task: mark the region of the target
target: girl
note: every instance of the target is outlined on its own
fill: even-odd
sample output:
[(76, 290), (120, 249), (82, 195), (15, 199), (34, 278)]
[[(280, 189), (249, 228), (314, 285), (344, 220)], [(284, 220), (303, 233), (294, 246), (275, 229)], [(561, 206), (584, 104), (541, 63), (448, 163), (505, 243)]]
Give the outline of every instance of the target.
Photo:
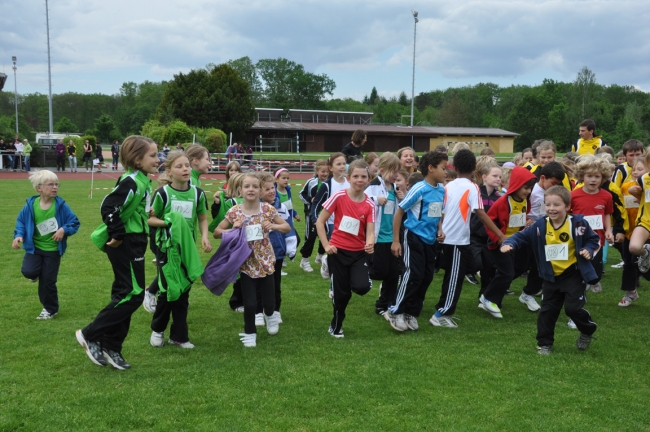
[[(368, 165), (362, 160), (354, 160), (349, 167), (350, 187), (335, 193), (323, 204), (323, 209), (318, 218), (316, 224), (319, 237), (329, 258), (331, 288), (333, 292), (333, 316), (328, 333), (337, 338), (344, 337), (342, 326), (347, 306), (353, 292), (364, 296), (373, 286), (368, 276), (367, 255), (374, 253), (375, 233), (374, 235), (375, 207), (373, 202), (364, 192), (368, 182)], [(335, 220), (330, 244), (325, 225), (332, 215)]]
[(228, 186), (228, 182), (232, 175), (236, 174), (237, 173), (242, 173), (242, 170), (240, 164), (236, 161), (231, 161), (227, 164), (225, 172), (226, 180), (224, 184), (223, 189), (226, 190)]
[(104, 159), (101, 145), (98, 142), (95, 147), (95, 157), (98, 161), (98, 168), (97, 172), (102, 172), (101, 168), (104, 161)]
[(271, 205), (260, 202), (261, 190), (261, 182), (255, 173), (245, 173), (239, 192), (244, 201), (228, 210), (224, 219), (215, 230), (214, 237), (221, 238), (223, 232), (239, 228), (246, 230), (246, 236), (252, 253), (240, 269), (240, 276), (244, 307), (244, 316), (245, 332), (239, 334), (245, 347), (256, 347), (256, 328), (255, 324), (256, 300), (256, 290), (260, 289), (261, 293), (268, 334), (275, 335), (279, 329), (279, 315), (274, 312), (275, 303), (273, 275), (274, 271), (275, 259), (269, 236), (271, 230), (283, 233), (289, 232), (290, 227), (279, 215), (276, 209)]
[(417, 170), (417, 167), (415, 161), (415, 153), (411, 147), (404, 147), (399, 149), (396, 156), (400, 159), (401, 168), (411, 173)]
[(191, 171), (190, 184), (199, 188), (201, 187), (200, 176), (208, 173), (212, 163), (207, 149), (199, 144), (193, 144), (186, 149), (185, 153), (191, 165)]
[[(326, 181), (329, 177), (329, 172), (327, 160), (320, 159), (316, 161), (314, 166), (315, 174), (313, 178), (306, 182), (299, 195), (304, 204), (304, 212), (306, 216), (305, 227), (305, 241), (300, 251), (302, 258), (299, 266), (306, 272), (314, 271), (310, 264), (310, 259), (317, 236), (315, 225), (315, 221), (310, 216), (312, 207), (316, 194), (322, 183)], [(315, 262), (320, 265), (322, 258), (325, 253), (321, 243), (319, 243), (318, 252)]]
[(534, 157), (532, 148), (525, 148), (521, 153), (521, 157), (523, 161), (523, 165), (525, 166), (527, 164), (532, 164)]
[[(311, 220), (316, 221), (324, 203), (337, 192), (344, 189), (347, 189), (350, 185), (345, 177), (346, 167), (346, 156), (342, 153), (338, 152), (332, 154), (328, 159), (328, 168), (332, 176), (325, 182), (320, 187), (313, 202), (310, 216)], [(325, 279), (329, 279), (329, 274), (327, 262), (327, 255), (325, 255), (321, 262), (321, 276)], [(329, 236), (331, 236), (334, 222), (333, 214), (327, 221), (327, 231)]]
[(394, 183), (396, 194), (397, 200), (398, 198), (398, 203), (403, 199), (407, 192), (410, 187), (409, 184), (409, 177), (410, 175), (408, 171), (401, 169), (397, 171)]
[[(195, 347), (189, 340), (187, 321), (187, 314), (189, 302), (189, 294), (194, 276), (190, 274), (194, 270), (202, 274), (203, 266), (196, 253), (188, 253), (190, 249), (194, 252), (195, 237), (192, 237), (190, 246), (185, 250), (181, 250), (181, 262), (175, 265), (168, 261), (167, 253), (160, 241), (161, 233), (159, 232), (156, 240), (158, 273), (160, 294), (151, 325), (152, 333), (149, 341), (153, 347), (164, 347), (164, 332), (172, 315), (173, 319), (168, 343), (190, 349)], [(170, 151), (165, 162), (165, 171), (170, 180), (170, 184), (157, 190), (152, 205), (152, 214), (148, 221), (149, 226), (162, 230), (164, 235), (170, 226), (167, 217), (171, 212), (181, 213), (189, 233), (195, 234), (197, 222), (202, 235), (201, 244), (206, 254), (212, 250), (208, 235), (206, 196), (200, 188), (190, 184), (192, 168), (188, 156), (178, 151)], [(171, 271), (181, 275), (182, 284), (170, 282), (168, 276)], [(173, 242), (178, 229), (169, 232)]]
[(377, 177), (378, 173), (378, 168), (379, 158), (378, 154), (374, 152), (370, 152), (365, 156), (364, 161), (368, 164), (369, 168), (369, 179), (371, 183)]
[[(291, 187), (289, 185), (289, 171), (285, 168), (281, 168), (275, 172), (276, 186), (276, 197), (279, 199), (280, 203), (285, 205), (290, 214), (295, 220), (300, 221), (300, 216), (293, 208), (291, 191)], [(299, 243), (300, 240), (294, 228), (291, 229), (291, 237), (292, 241), (296, 241)], [(297, 248), (297, 243), (291, 245), (294, 252), (294, 256), (288, 256), (292, 261), (295, 257), (295, 251)], [(286, 260), (283, 260), (282, 266), (287, 267)], [(288, 275), (284, 272), (281, 272), (283, 276)]]
[(83, 147), (84, 151), (83, 157), (83, 161), (85, 164), (87, 173), (89, 170), (89, 168), (92, 168), (92, 147), (88, 140), (86, 140)]
[(375, 218), (375, 237), (376, 241), (374, 253), (372, 257), (372, 264), (369, 268), (370, 279), (383, 281), (380, 287), (379, 297), (375, 305), (375, 312), (380, 315), (384, 314), (388, 307), (394, 300), (400, 275), (402, 271), (399, 259), (392, 254), (390, 249), (393, 238), (393, 219), (398, 201), (393, 183), (400, 168), (400, 161), (393, 153), (387, 152), (377, 159), (378, 163), (379, 176), (371, 181), (365, 192), (373, 201), (376, 209)]
[(146, 175), (156, 173), (158, 162), (156, 144), (149, 138), (133, 135), (125, 139), (120, 156), (122, 164), (126, 171), (120, 178), (114, 190), (105, 197), (101, 205), (101, 214), (106, 226), (106, 232), (109, 240), (105, 244), (105, 250), (113, 269), (115, 279), (112, 285), (111, 301), (87, 327), (76, 332), (77, 339), (92, 362), (103, 367), (108, 363), (120, 370), (129, 369), (130, 365), (126, 362), (121, 353), (123, 344), (128, 332), (132, 315), (143, 301), (145, 281), (144, 258), (147, 244), (148, 224), (147, 226), (151, 189), (151, 181)]
[(68, 146), (66, 148), (69, 161), (70, 164), (70, 168), (71, 172), (77, 172), (77, 164), (76, 151), (76, 147), (73, 141), (74, 140), (69, 140)]

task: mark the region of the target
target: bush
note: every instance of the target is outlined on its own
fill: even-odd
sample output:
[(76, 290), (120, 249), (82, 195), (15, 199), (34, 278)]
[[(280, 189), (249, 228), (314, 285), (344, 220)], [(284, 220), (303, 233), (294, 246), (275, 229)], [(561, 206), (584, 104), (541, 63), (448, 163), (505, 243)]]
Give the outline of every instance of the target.
[[(86, 140), (89, 141), (90, 144), (93, 150), (95, 149), (95, 146), (97, 142), (97, 138), (93, 135), (84, 135), (81, 139), (81, 150), (83, 153), (83, 146)], [(77, 145), (77, 152), (79, 152), (79, 148)]]
[(221, 153), (225, 152), (227, 140), (226, 134), (222, 131), (218, 129), (209, 129), (203, 142), (203, 145), (207, 148), (210, 153)]
[(167, 142), (171, 146), (175, 146), (179, 142), (192, 142), (192, 131), (187, 124), (179, 120), (175, 120), (170, 123), (166, 129), (161, 142)]
[(166, 131), (166, 127), (163, 124), (156, 120), (148, 120), (142, 127), (140, 134), (151, 139), (158, 144), (164, 143), (163, 138)]
[[(76, 137), (66, 136), (63, 140), (63, 144), (67, 147), (68, 144), (70, 140), (72, 140), (76, 148), (76, 154), (78, 159), (82, 158), (83, 156), (83, 146), (85, 141), (83, 137)], [(67, 156), (67, 149), (66, 151), (66, 158)]]

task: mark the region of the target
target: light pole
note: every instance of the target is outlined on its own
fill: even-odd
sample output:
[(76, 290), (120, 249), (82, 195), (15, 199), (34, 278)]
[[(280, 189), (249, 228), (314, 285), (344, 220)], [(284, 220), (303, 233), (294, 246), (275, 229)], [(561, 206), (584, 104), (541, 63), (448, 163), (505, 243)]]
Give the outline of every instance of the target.
[(48, 0), (45, 0), (46, 8), (46, 19), (47, 39), (48, 61), (48, 70), (49, 92), (49, 134), (53, 134), (53, 125), (52, 102), (52, 92), (51, 71), (50, 48), (49, 22), (49, 13)]
[[(412, 89), (411, 112), (411, 127), (413, 127), (414, 121), (414, 82), (415, 70), (416, 36), (416, 28), (418, 21), (418, 12), (412, 9), (412, 13), (414, 18), (414, 38), (413, 59), (412, 82)], [(413, 136), (412, 138), (412, 149), (413, 147)]]
[(18, 117), (17, 100), (17, 89), (16, 74), (17, 68), (16, 66), (17, 58), (16, 56), (12, 56), (13, 68), (14, 73), (15, 95), (14, 99), (15, 103), (15, 114), (16, 120), (15, 124), (16, 134), (17, 136), (19, 133)]

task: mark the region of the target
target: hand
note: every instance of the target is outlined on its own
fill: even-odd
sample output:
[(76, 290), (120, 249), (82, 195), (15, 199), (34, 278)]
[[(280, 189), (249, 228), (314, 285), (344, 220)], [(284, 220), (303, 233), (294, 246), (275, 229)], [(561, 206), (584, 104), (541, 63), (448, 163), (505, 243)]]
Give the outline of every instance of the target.
[(296, 216), (294, 217), (299, 223), (301, 220), (300, 215), (296, 214)]
[(501, 252), (503, 253), (507, 253), (512, 251), (512, 246), (508, 245), (502, 245), (500, 249)]
[(618, 243), (622, 243), (625, 239), (625, 235), (622, 233), (617, 233), (615, 237), (615, 242)]
[(400, 243), (398, 242), (393, 242), (391, 245), (391, 251), (395, 257), (400, 257), (402, 254), (402, 248)]
[(233, 229), (240, 228), (242, 226), (242, 222), (241, 221), (238, 221), (234, 222), (232, 227)]
[(385, 197), (379, 197), (378, 196), (377, 201), (380, 206), (384, 206), (386, 203), (387, 202), (387, 198)]
[(272, 223), (268, 221), (265, 221), (261, 224), (264, 231), (264, 232), (268, 232), (272, 230), (273, 225)]
[(441, 230), (439, 230), (437, 236), (436, 240), (440, 243), (443, 243), (446, 237), (445, 233)]
[(20, 249), (20, 243), (24, 242), (22, 237), (17, 237), (13, 240), (12, 244), (12, 248), (18, 250), (16, 249)]
[(334, 246), (328, 245), (325, 249), (326, 254), (330, 255), (338, 253), (337, 252), (337, 248)]
[(220, 191), (218, 191), (213, 195), (214, 201), (217, 204), (221, 203), (220, 202)]
[(630, 187), (628, 190), (629, 193), (634, 195), (639, 194), (643, 191), (642, 190), (640, 186), (637, 185)]
[(526, 228), (527, 228), (531, 226), (534, 222), (532, 219), (526, 219), (525, 229)]
[(606, 239), (611, 243), (612, 242), (614, 242), (614, 236), (613, 236), (611, 228), (607, 230), (606, 229), (605, 235)]
[(212, 246), (207, 236), (206, 234), (206, 236), (202, 238), (202, 247), (204, 252), (207, 253), (211, 252), (212, 250)]
[(404, 198), (405, 194), (405, 192), (401, 190), (396, 190), (395, 193), (398, 198), (398, 199), (402, 200)]
[(590, 252), (585, 249), (582, 249), (579, 253), (581, 256), (588, 260), (592, 259), (591, 258)]
[(371, 254), (375, 253), (374, 252), (374, 244), (366, 244), (364, 249), (366, 253)]
[(62, 241), (64, 237), (65, 233), (63, 228), (60, 228), (53, 234), (52, 239), (58, 242)]
[(105, 245), (114, 248), (115, 248), (119, 247), (122, 243), (122, 241), (121, 240), (117, 240), (113, 238)]

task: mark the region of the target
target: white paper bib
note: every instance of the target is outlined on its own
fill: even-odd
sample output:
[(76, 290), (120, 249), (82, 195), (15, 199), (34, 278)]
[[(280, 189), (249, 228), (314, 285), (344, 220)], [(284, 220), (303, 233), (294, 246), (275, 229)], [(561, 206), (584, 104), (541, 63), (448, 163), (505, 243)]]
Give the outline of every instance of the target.
[(509, 217), (509, 227), (513, 228), (526, 226), (525, 225), (526, 221), (526, 216), (525, 212), (520, 214), (514, 214)]
[(584, 216), (584, 220), (588, 222), (592, 230), (603, 229), (603, 222), (602, 215), (595, 215), (591, 216)]
[(564, 261), (568, 260), (568, 244), (557, 244), (555, 245), (546, 245), (545, 248), (546, 261)]
[(384, 208), (383, 213), (387, 215), (393, 215), (395, 211), (395, 201), (387, 201), (384, 206)]
[(56, 232), (59, 229), (58, 224), (56, 218), (52, 217), (39, 224), (35, 225), (40, 235), (43, 236), (47, 235), (47, 234)]
[(263, 234), (263, 230), (261, 224), (256, 224), (254, 225), (249, 225), (245, 227), (246, 237), (247, 241), (254, 241), (263, 239), (264, 235)]
[(635, 201), (635, 197), (631, 195), (625, 195), (624, 198), (624, 207), (627, 208), (639, 208), (639, 203)]
[(360, 222), (359, 220), (348, 216), (343, 216), (343, 217), (338, 228), (340, 230), (355, 236), (358, 236), (359, 232)]
[(442, 203), (440, 202), (434, 202), (429, 204), (427, 215), (429, 217), (441, 217), (442, 215)]
[(181, 213), (185, 219), (191, 219), (192, 217), (193, 202), (188, 201), (171, 200), (171, 211)]

